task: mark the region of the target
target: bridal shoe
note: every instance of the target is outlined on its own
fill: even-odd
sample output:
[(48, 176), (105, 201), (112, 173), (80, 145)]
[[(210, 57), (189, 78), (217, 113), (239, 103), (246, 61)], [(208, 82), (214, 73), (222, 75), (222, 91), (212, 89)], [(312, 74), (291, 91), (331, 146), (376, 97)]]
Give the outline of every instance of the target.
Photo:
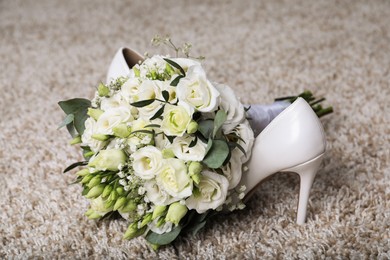
[(107, 76), (107, 81), (105, 82), (109, 83), (112, 79), (116, 79), (116, 78), (129, 75), (130, 71), (131, 68), (138, 63), (138, 62), (143, 60), (143, 57), (138, 53), (128, 48), (120, 48), (115, 55), (110, 65)]
[[(246, 193), (245, 200), (249, 199), (254, 192), (256, 187), (268, 177), (278, 172), (292, 172), (297, 173), (300, 177), (300, 189), (297, 216), (297, 223), (301, 224), (305, 223), (308, 200), (310, 191), (314, 178), (321, 163), (326, 147), (326, 142), (324, 132), (320, 121), (308, 103), (302, 98), (298, 98), (294, 103), (285, 105), (286, 103), (273, 104), (269, 107), (261, 105), (268, 115), (256, 115), (256, 111), (262, 111), (254, 106), (252, 111), (249, 109), (249, 114), (252, 119), (251, 125), (254, 126), (255, 137), (251, 158), (247, 164), (249, 171), (245, 174), (243, 174), (240, 185), (246, 185)], [(120, 48), (115, 55), (110, 65), (107, 76), (107, 83), (116, 78), (129, 75), (131, 69), (134, 65), (143, 60), (142, 56), (133, 50), (126, 48)]]
[(245, 199), (248, 199), (253, 193), (255, 189), (263, 180), (277, 172), (292, 172), (297, 173), (300, 177), (300, 187), (299, 200), (297, 214), (297, 223), (301, 224), (305, 223), (308, 200), (310, 191), (313, 181), (321, 162), (326, 149), (326, 142), (324, 132), (321, 123), (309, 104), (302, 97), (298, 99), (276, 116), (255, 139), (250, 161), (247, 164), (249, 171), (242, 177), (240, 185), (245, 185), (247, 189)]

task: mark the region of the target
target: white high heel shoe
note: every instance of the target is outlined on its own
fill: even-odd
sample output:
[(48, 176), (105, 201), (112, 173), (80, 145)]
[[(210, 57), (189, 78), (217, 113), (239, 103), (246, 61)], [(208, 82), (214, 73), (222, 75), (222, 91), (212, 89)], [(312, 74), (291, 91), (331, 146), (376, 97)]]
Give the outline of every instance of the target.
[(303, 98), (299, 98), (272, 120), (270, 124), (256, 137), (252, 151), (251, 158), (247, 164), (249, 171), (242, 177), (240, 185), (245, 185), (247, 189), (245, 199), (248, 199), (259, 184), (268, 177), (278, 172), (292, 172), (297, 173), (300, 177), (300, 190), (297, 214), (297, 224), (303, 224), (306, 219), (306, 212), (310, 190), (315, 176), (323, 158), (326, 148), (326, 142), (323, 128), (317, 116), (309, 105)]
[(109, 67), (107, 76), (106, 83), (109, 83), (112, 79), (116, 79), (116, 78), (129, 75), (130, 71), (130, 69), (140, 61), (144, 59), (140, 54), (135, 51), (131, 50), (132, 49), (121, 47), (116, 53)]
[[(326, 142), (324, 132), (320, 121), (308, 103), (303, 98), (299, 98), (286, 108), (282, 105), (272, 106), (274, 114), (270, 111), (266, 118), (260, 119), (254, 124), (256, 127), (255, 131), (261, 132), (255, 139), (253, 148), (251, 158), (247, 164), (249, 171), (245, 174), (243, 174), (240, 185), (247, 186), (245, 200), (249, 199), (259, 184), (268, 177), (278, 172), (296, 172), (300, 177), (300, 190), (297, 214), (297, 223), (301, 224), (305, 223), (308, 200), (313, 181), (321, 162), (326, 149)], [(120, 48), (115, 55), (110, 65), (107, 76), (107, 83), (116, 78), (129, 75), (131, 68), (140, 61), (144, 59), (139, 53), (127, 48)], [(263, 122), (268, 124), (264, 129)]]

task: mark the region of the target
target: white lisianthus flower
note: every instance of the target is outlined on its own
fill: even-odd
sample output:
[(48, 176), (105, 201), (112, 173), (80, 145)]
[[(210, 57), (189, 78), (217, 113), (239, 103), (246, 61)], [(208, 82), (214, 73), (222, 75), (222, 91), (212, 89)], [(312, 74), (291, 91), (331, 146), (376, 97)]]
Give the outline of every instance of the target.
[(207, 144), (204, 143), (200, 140), (198, 140), (195, 146), (191, 147), (189, 147), (189, 146), (194, 139), (194, 137), (189, 135), (184, 135), (183, 137), (179, 137), (175, 138), (171, 146), (171, 148), (176, 157), (182, 160), (187, 161), (202, 161), (204, 157), (206, 152), (206, 148)]
[[(232, 132), (234, 132), (246, 142), (241, 141), (243, 140), (238, 140), (238, 144), (242, 146), (246, 154), (246, 157), (240, 150), (241, 158), (241, 163), (245, 163), (246, 162), (250, 159), (253, 145), (254, 141), (254, 133), (248, 121), (246, 119), (236, 127)], [(239, 151), (237, 148), (235, 149)]]
[(149, 180), (155, 177), (160, 171), (162, 167), (162, 163), (163, 157), (160, 150), (153, 146), (146, 146), (139, 149), (131, 155), (134, 160), (133, 163), (133, 168), (136, 176), (140, 177), (140, 178), (145, 180)]
[(136, 78), (129, 78), (122, 86), (120, 92), (119, 92), (125, 100), (129, 103), (135, 102), (134, 99), (135, 96), (137, 96), (141, 83), (140, 85), (140, 80)]
[[(162, 89), (161, 88), (162, 82), (158, 81), (148, 80), (144, 80), (140, 86), (139, 89), (138, 93), (134, 96), (133, 97), (134, 101), (140, 101), (144, 100), (157, 99), (155, 98), (161, 99), (162, 97), (161, 93)], [(138, 108), (140, 117), (146, 119), (150, 119), (158, 110), (161, 106), (161, 102), (157, 101), (154, 101), (154, 102), (146, 106), (140, 107)]]
[(226, 165), (221, 168), (223, 174), (227, 179), (229, 183), (228, 190), (230, 190), (236, 187), (239, 183), (241, 179), (242, 175), (242, 163), (241, 161), (242, 153), (240, 150), (236, 149), (232, 151), (230, 160), (229, 161)]
[(186, 200), (186, 204), (189, 209), (195, 209), (200, 215), (210, 209), (214, 209), (214, 210), (220, 206), (225, 202), (227, 194), (229, 183), (225, 176), (206, 170), (201, 173), (201, 178), (200, 182), (196, 186), (192, 195)]
[(195, 60), (194, 60), (187, 58), (170, 58), (171, 60), (175, 62), (183, 68), (183, 70), (187, 72), (190, 67), (193, 66), (201, 66), (201, 63)]
[(187, 172), (187, 167), (183, 161), (179, 159), (171, 158), (169, 159), (165, 159), (163, 163), (163, 167), (159, 174), (156, 177), (156, 181), (159, 187), (174, 198), (178, 200), (188, 197), (192, 194), (193, 183)]
[(95, 153), (96, 153), (102, 149), (103, 149), (107, 142), (97, 140), (93, 138), (92, 139), (92, 135), (96, 133), (96, 122), (93, 118), (89, 117), (85, 122), (85, 129), (81, 137), (82, 143), (84, 145), (90, 147), (91, 150)]
[(221, 95), (220, 107), (225, 111), (227, 115), (227, 119), (222, 127), (224, 132), (229, 132), (245, 119), (245, 111), (244, 107), (239, 100), (232, 89), (226, 85), (218, 84), (215, 86)]
[(133, 120), (133, 117), (129, 108), (120, 106), (122, 107), (113, 108), (106, 111), (101, 115), (97, 121), (96, 126), (96, 133), (98, 134), (102, 134), (109, 135), (113, 134), (113, 128), (118, 125), (122, 123), (126, 123)]
[(170, 204), (176, 200), (165, 191), (166, 190), (161, 189), (154, 179), (153, 180), (149, 180), (145, 182), (144, 186), (146, 190), (146, 197), (147, 197), (149, 201), (156, 205), (160, 205), (165, 206)]
[(192, 119), (192, 113), (191, 108), (184, 103), (179, 102), (178, 106), (166, 104), (164, 110), (162, 123), (161, 127), (165, 134), (171, 136), (183, 136), (186, 130), (188, 125)]
[(179, 100), (186, 103), (190, 106), (201, 112), (211, 112), (216, 110), (219, 104), (220, 100), (220, 94), (217, 90), (206, 77), (205, 73), (201, 66), (191, 66), (188, 70), (186, 77), (182, 78), (177, 86), (177, 95)]
[(128, 103), (120, 93), (117, 93), (110, 97), (105, 97), (101, 99), (100, 109), (104, 111), (107, 111), (116, 108), (124, 107), (130, 110), (131, 108), (130, 104)]

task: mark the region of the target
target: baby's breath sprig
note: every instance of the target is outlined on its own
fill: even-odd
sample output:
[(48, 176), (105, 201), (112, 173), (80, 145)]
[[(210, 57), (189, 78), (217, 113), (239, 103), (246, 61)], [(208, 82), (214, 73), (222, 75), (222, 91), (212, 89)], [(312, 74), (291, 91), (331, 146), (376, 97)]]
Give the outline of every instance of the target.
[(179, 53), (181, 53), (187, 58), (191, 58), (199, 60), (204, 60), (205, 58), (204, 56), (200, 56), (196, 57), (190, 55), (191, 47), (192, 49), (192, 44), (190, 43), (185, 43), (181, 45), (183, 46), (178, 47), (174, 44), (170, 36), (168, 35), (164, 36), (156, 35), (155, 36), (151, 41), (152, 45), (155, 46), (165, 45), (171, 48), (175, 51), (176, 57), (179, 57)]

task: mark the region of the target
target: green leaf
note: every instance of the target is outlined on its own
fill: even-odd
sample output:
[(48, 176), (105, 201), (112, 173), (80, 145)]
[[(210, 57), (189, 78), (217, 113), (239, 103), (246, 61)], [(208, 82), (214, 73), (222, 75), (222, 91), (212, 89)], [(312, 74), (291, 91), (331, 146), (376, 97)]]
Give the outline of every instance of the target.
[(159, 117), (163, 114), (165, 105), (163, 105), (150, 119), (151, 120), (153, 120)]
[[(82, 135), (85, 129), (85, 124), (84, 124), (86, 120), (89, 116), (87, 114), (88, 108), (91, 107), (91, 103), (89, 100), (80, 98), (76, 98), (74, 99), (67, 100), (65, 101), (61, 101), (58, 103), (61, 108), (67, 115), (72, 114), (74, 115), (73, 125), (76, 130), (79, 134), (80, 135)], [(72, 134), (74, 134), (71, 127), (68, 127), (68, 131)]]
[(154, 99), (146, 99), (148, 100), (143, 100), (132, 103), (129, 104), (135, 107), (143, 107), (153, 103), (156, 100)]
[(167, 90), (163, 90), (162, 93), (162, 95), (165, 101), (168, 102), (169, 98), (169, 92)]
[(178, 225), (169, 232), (168, 233), (160, 234), (155, 233), (151, 231), (149, 231), (145, 238), (147, 241), (153, 244), (158, 245), (165, 245), (169, 244), (175, 240), (181, 232), (182, 228), (180, 225)]
[(157, 128), (162, 127), (158, 124), (148, 124), (150, 125), (145, 125), (144, 128), (149, 128), (147, 127), (152, 128)]
[(88, 164), (88, 161), (80, 161), (82, 162), (77, 162), (72, 164), (66, 168), (63, 172), (64, 173), (65, 173), (79, 166), (84, 166)]
[(214, 127), (214, 123), (213, 120), (203, 120), (205, 121), (200, 121), (198, 124), (198, 130), (203, 136), (203, 137), (207, 139), (212, 136), (213, 131)]
[(220, 168), (223, 164), (228, 156), (229, 156), (230, 150), (228, 145), (226, 141), (222, 140), (213, 140), (212, 143), (210, 150), (207, 153), (203, 161), (203, 163), (207, 165), (208, 167), (213, 169)]
[(152, 135), (154, 134), (154, 131), (146, 130), (141, 129), (141, 130), (132, 131), (130, 134), (131, 135), (137, 133), (153, 134)]
[(195, 137), (193, 141), (192, 140), (188, 147), (190, 148), (195, 146), (197, 143), (198, 139), (195, 135)]
[(172, 144), (174, 139), (175, 139), (175, 136), (171, 136), (165, 135), (171, 144)]
[(173, 80), (172, 81), (170, 84), (170, 86), (172, 86), (176, 87), (178, 84), (180, 80), (181, 79), (185, 77), (186, 76), (180, 75), (178, 76)]
[(184, 70), (180, 65), (173, 61), (167, 58), (164, 58), (164, 60), (172, 66), (178, 69), (179, 69), (179, 70), (182, 74), (183, 75), (185, 76), (186, 74)]
[(59, 129), (67, 125), (72, 123), (74, 119), (74, 114), (68, 114), (63, 121), (59, 126), (58, 129)]
[(220, 129), (226, 120), (227, 118), (226, 112), (222, 109), (217, 111), (214, 121), (213, 137), (215, 137), (217, 133)]

